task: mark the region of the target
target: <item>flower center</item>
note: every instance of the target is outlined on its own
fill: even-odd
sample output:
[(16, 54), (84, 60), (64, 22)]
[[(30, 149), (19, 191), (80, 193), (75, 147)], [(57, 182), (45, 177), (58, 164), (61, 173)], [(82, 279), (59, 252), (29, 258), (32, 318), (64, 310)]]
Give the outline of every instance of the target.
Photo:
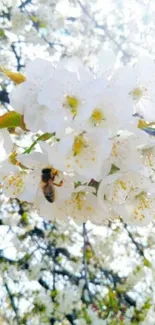
[(125, 191), (126, 189), (127, 191), (127, 186), (125, 182), (121, 180), (119, 180), (119, 182), (121, 189)]
[(74, 156), (75, 156), (81, 153), (82, 150), (86, 147), (86, 143), (83, 135), (78, 135), (80, 136), (76, 136), (74, 141), (73, 148), (73, 152)]
[(140, 194), (135, 197), (138, 199), (138, 204), (134, 211), (134, 213), (133, 217), (135, 220), (138, 219), (141, 221), (143, 221), (145, 218), (145, 209), (151, 209), (150, 204), (145, 194), (145, 192), (141, 192)]
[(149, 203), (147, 198), (145, 194), (145, 192), (142, 192), (135, 197), (138, 199), (139, 199), (139, 205), (137, 209), (141, 210), (145, 209), (149, 209)]
[(148, 148), (150, 149), (145, 149), (143, 150), (144, 156), (144, 164), (147, 166), (151, 166), (149, 167), (153, 168), (154, 164), (155, 157), (154, 152), (152, 149), (153, 148)]
[(18, 164), (17, 158), (17, 154), (15, 151), (10, 154), (8, 159), (11, 164), (16, 165)]
[(114, 157), (118, 157), (118, 143), (114, 143), (112, 147), (112, 152), (111, 152), (113, 156)]
[(24, 178), (25, 173), (21, 172), (19, 172), (14, 175), (12, 175), (5, 179), (5, 183), (4, 188), (5, 186), (6, 190), (11, 191), (11, 197), (12, 195), (13, 193), (13, 196), (19, 195), (23, 191), (25, 186), (24, 182), (25, 176)]
[(137, 87), (133, 89), (130, 93), (130, 95), (132, 95), (134, 100), (140, 100), (143, 96), (146, 91), (146, 88), (142, 87)]
[(93, 112), (91, 118), (92, 123), (96, 126), (100, 124), (104, 119), (104, 117), (103, 112), (99, 109), (96, 108)]
[(78, 210), (82, 210), (83, 206), (83, 202), (85, 194), (84, 192), (81, 192), (77, 193), (72, 195), (74, 195), (74, 199), (76, 202), (76, 206)]
[(74, 118), (77, 114), (78, 103), (78, 99), (75, 97), (70, 96), (66, 96), (66, 101), (64, 106), (68, 108), (69, 110), (73, 115)]

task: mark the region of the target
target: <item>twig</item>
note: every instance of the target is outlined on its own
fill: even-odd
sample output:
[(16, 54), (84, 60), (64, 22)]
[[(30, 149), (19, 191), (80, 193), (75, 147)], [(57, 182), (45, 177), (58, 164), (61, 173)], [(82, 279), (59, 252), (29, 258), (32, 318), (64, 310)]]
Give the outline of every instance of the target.
[(84, 269), (83, 267), (84, 274), (85, 284), (84, 288), (87, 289), (90, 301), (92, 302), (93, 300), (93, 296), (90, 290), (89, 285), (88, 274), (87, 259), (86, 253), (87, 241), (87, 234), (86, 225), (87, 224), (83, 223), (83, 242), (84, 240), (83, 249), (83, 263)]
[(19, 325), (20, 325), (20, 321), (18, 313), (18, 309), (15, 303), (14, 299), (14, 295), (12, 294), (8, 285), (5, 281), (4, 284), (4, 285), (8, 294), (11, 304), (13, 310), (15, 314), (16, 320), (16, 324)]
[(127, 226), (128, 225), (124, 223), (124, 226), (128, 234), (128, 235), (132, 242), (135, 246), (139, 254), (144, 258), (145, 258), (143, 249), (141, 248), (139, 243), (137, 243), (132, 234), (129, 230)]
[(17, 52), (16, 46), (14, 42), (11, 44), (11, 48), (15, 56), (17, 64), (17, 71), (20, 71), (22, 67), (23, 67), (25, 66), (21, 64), (21, 57)]
[(22, 4), (19, 6), (20, 9), (24, 9), (26, 6), (32, 2), (32, 0), (26, 0), (20, 3)]
[(121, 44), (118, 43), (113, 37), (110, 33), (106, 26), (105, 25), (101, 25), (97, 23), (97, 22), (93, 16), (91, 16), (86, 7), (82, 4), (80, 0), (77, 0), (78, 3), (80, 7), (84, 13), (94, 24), (96, 28), (103, 30), (107, 37), (116, 45), (118, 49), (122, 51), (123, 55), (127, 58), (130, 59), (131, 55), (130, 55), (122, 48)]
[(8, 92), (5, 90), (1, 90), (0, 93), (0, 101), (3, 103), (9, 103), (9, 101)]

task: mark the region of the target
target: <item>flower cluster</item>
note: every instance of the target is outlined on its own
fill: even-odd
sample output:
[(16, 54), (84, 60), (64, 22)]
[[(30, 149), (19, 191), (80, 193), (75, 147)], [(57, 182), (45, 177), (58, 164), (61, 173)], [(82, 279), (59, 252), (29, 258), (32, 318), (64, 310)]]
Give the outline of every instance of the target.
[[(35, 142), (38, 146), (36, 151), (33, 145), (23, 153), (13, 152), (10, 135), (6, 130), (1, 132), (1, 145), (4, 151), (1, 161), (0, 173), (4, 192), (7, 196), (33, 203), (40, 215), (51, 220), (56, 218), (66, 220), (70, 217), (80, 223), (89, 220), (97, 224), (101, 224), (107, 220), (122, 218), (124, 222), (137, 225), (146, 225), (153, 219), (155, 208), (155, 181), (154, 177), (155, 159), (155, 142), (152, 136), (155, 119), (155, 63), (151, 57), (141, 57), (134, 66), (123, 66), (115, 69), (114, 56), (110, 53), (102, 52), (96, 66), (92, 72), (88, 70), (78, 58), (74, 57), (60, 61), (56, 67), (46, 60), (38, 59), (29, 63), (25, 70), (26, 80), (15, 87), (10, 95), (10, 102), (13, 109), (23, 116), (26, 130), (40, 135)], [(109, 54), (109, 62), (106, 61)]]

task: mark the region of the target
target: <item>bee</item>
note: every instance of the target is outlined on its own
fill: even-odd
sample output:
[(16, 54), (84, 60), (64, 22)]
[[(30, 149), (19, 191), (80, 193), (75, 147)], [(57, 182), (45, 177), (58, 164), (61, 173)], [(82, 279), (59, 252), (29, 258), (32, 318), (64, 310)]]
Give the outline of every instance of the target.
[(54, 182), (55, 176), (58, 176), (58, 171), (51, 167), (47, 167), (42, 169), (41, 182), (41, 186), (44, 196), (48, 202), (53, 203), (55, 200), (56, 195), (55, 194), (55, 190), (54, 185), (60, 187), (62, 186), (63, 182), (64, 181), (60, 181), (58, 184)]

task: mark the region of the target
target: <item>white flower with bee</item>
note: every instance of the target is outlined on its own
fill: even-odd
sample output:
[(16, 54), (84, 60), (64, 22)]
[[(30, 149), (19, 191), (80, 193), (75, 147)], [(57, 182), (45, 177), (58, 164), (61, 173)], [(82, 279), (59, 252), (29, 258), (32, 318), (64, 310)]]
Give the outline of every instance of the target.
[(50, 164), (49, 166), (48, 158), (46, 154), (41, 152), (34, 152), (28, 155), (20, 155), (17, 157), (18, 161), (27, 169), (21, 170), (18, 166), (18, 170), (16, 172), (12, 172), (5, 176), (4, 179), (3, 190), (6, 196), (19, 198), (20, 200), (29, 202), (34, 204), (34, 206), (40, 213), (42, 207), (46, 206), (46, 209), (43, 216), (47, 217), (46, 216), (46, 210), (48, 215), (48, 208), (50, 211), (51, 220), (53, 218), (52, 211), (52, 204), (56, 201), (68, 198), (71, 194), (74, 187), (74, 185), (71, 177), (58, 170), (54, 169)]
[[(102, 176), (101, 171), (102, 173), (102, 167), (104, 163), (109, 156), (111, 151), (112, 145), (111, 141), (108, 137), (108, 131), (106, 130), (96, 129), (98, 130), (92, 130), (89, 132), (76, 133), (72, 133), (65, 137), (56, 144), (55, 150), (57, 153), (57, 158), (59, 154), (62, 161), (59, 162), (59, 164), (65, 164), (66, 171), (71, 170), (78, 175), (82, 176), (86, 180), (84, 181), (89, 181), (93, 178), (97, 180), (100, 180)], [(48, 149), (48, 154), (49, 160), (51, 164), (55, 163), (55, 158), (53, 154), (53, 149), (52, 147)]]
[[(154, 110), (155, 94), (154, 90), (155, 72), (155, 65), (152, 59), (141, 58), (134, 67), (123, 67), (114, 71), (114, 57), (111, 53), (109, 64), (104, 64), (102, 71), (97, 73), (97, 78), (86, 68), (78, 58), (64, 59), (54, 67), (50, 62), (38, 59), (28, 64), (25, 71), (26, 81), (16, 87), (10, 96), (12, 106), (23, 116), (27, 128), (33, 132), (41, 131), (52, 133), (56, 133), (54, 138), (47, 143), (40, 143), (40, 152), (13, 156), (13, 148), (8, 131), (1, 132), (2, 140), (8, 147), (2, 159), (1, 172), (1, 179), (3, 183), (3, 189), (6, 196), (20, 199), (34, 204), (40, 214), (50, 220), (57, 218), (61, 220), (68, 220), (68, 216), (81, 223), (88, 220), (100, 224), (108, 219), (114, 219), (121, 216), (125, 222), (141, 225), (146, 224), (153, 219), (155, 202), (154, 195), (154, 141), (150, 140), (150, 136), (139, 129), (138, 116), (134, 118), (133, 113), (141, 115), (149, 121), (154, 121)], [(92, 188), (92, 181), (95, 181), (96, 188)], [(108, 53), (106, 53), (104, 63), (108, 60)]]

